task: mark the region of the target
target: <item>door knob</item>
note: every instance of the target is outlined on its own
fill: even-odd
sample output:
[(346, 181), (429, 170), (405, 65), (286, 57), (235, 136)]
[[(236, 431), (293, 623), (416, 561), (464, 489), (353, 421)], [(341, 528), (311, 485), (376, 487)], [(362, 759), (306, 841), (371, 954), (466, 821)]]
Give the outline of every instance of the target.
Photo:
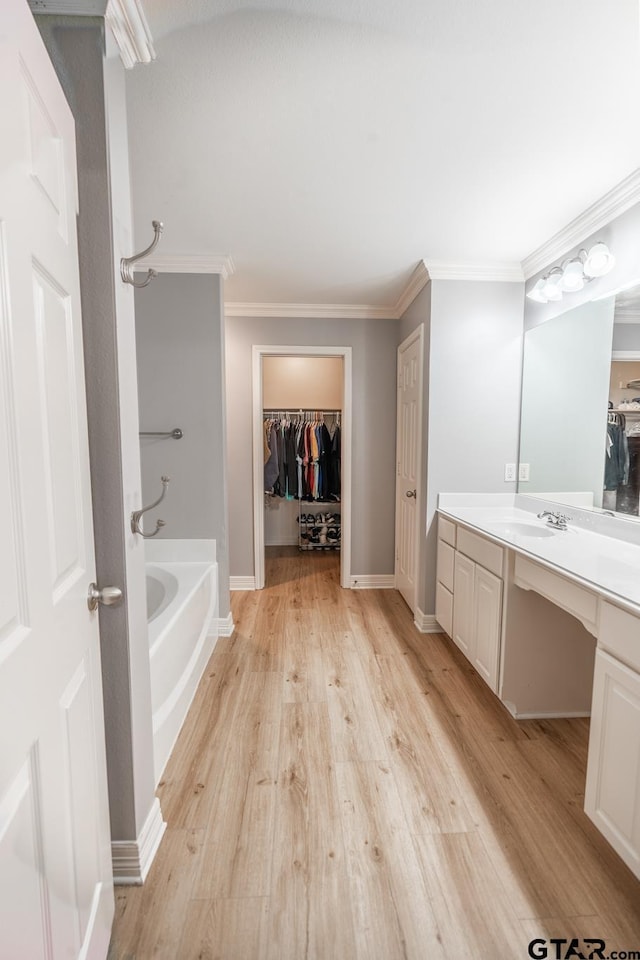
[(406, 497), (409, 498), (416, 498), (416, 490), (410, 490), (406, 492)]
[(113, 586), (107, 586), (99, 589), (96, 583), (90, 583), (88, 591), (87, 602), (90, 611), (94, 611), (99, 604), (108, 605), (115, 605), (122, 601), (123, 595), (121, 588)]

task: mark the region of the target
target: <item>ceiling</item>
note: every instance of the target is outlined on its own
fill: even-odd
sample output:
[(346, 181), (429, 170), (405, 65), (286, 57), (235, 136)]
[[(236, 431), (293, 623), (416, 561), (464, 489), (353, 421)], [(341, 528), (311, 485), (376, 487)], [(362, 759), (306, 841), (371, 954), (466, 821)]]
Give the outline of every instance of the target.
[(236, 269), (224, 286), (227, 301), (320, 304), (395, 304), (418, 261), (518, 263), (640, 165), (640, 45), (638, 0), (394, 0), (146, 0), (142, 0), (158, 59), (127, 73), (127, 89), (136, 243), (147, 246), (152, 218), (164, 220), (163, 250), (168, 254), (230, 254)]

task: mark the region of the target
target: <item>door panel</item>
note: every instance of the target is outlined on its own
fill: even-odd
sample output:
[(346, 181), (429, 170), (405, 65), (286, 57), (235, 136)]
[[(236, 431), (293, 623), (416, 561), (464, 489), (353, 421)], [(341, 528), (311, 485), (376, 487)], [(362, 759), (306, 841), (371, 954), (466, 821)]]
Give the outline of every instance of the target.
[(640, 675), (599, 649), (596, 656), (585, 800), (585, 811), (637, 876), (640, 876)]
[(0, 956), (104, 959), (108, 946), (113, 908), (98, 622), (85, 603), (88, 585), (95, 578), (76, 231), (75, 137), (73, 120), (28, 7), (22, 0), (6, 0), (0, 7), (0, 86), (13, 94), (0, 100), (0, 358), (0, 495), (11, 510), (0, 519), (0, 573), (4, 575), (0, 604)]
[(409, 343), (402, 344), (398, 350), (397, 440), (396, 451), (397, 464), (396, 491), (396, 586), (411, 609), (415, 612), (419, 532), (418, 527), (418, 472), (420, 448), (422, 363), (422, 327), (419, 335), (409, 339)]
[(454, 571), (453, 626), (453, 640), (467, 657), (473, 662), (474, 656), (474, 638), (475, 634), (474, 615), (474, 574), (475, 564), (465, 556), (456, 551)]
[(476, 639), (473, 663), (480, 674), (495, 693), (497, 688), (500, 642), (502, 598), (502, 580), (480, 566), (476, 566), (474, 590), (474, 612)]

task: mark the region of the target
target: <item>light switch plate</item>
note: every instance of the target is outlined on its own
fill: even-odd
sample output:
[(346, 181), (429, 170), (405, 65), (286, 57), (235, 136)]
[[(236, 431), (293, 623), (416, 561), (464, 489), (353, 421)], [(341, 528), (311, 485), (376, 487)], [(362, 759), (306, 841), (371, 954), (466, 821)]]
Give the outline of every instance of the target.
[(512, 482), (516, 480), (516, 463), (505, 463), (504, 478), (505, 482)]

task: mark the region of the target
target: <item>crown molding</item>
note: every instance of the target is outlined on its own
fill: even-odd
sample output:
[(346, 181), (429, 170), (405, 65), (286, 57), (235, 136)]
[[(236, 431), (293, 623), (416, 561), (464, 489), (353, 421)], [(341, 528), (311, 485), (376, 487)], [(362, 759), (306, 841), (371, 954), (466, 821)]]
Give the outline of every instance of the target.
[(619, 324), (636, 324), (640, 323), (640, 305), (636, 304), (631, 306), (616, 306), (614, 313), (614, 323)]
[(524, 277), (522, 266), (519, 262), (511, 261), (480, 262), (467, 261), (456, 262), (433, 260), (428, 260), (426, 264), (430, 280), (458, 280), (512, 282), (524, 282)]
[(58, 15), (104, 17), (107, 5), (107, 0), (28, 0), (28, 4), (33, 15)]
[(106, 11), (105, 20), (107, 25), (111, 30), (120, 52), (120, 56), (126, 69), (132, 69), (138, 62), (147, 64), (156, 59), (152, 36), (140, 3), (136, 0), (109, 0)]
[(526, 257), (521, 263), (526, 280), (542, 270), (597, 231), (628, 210), (640, 200), (640, 167), (606, 194), (585, 210), (560, 231)]
[(28, 0), (29, 6), (34, 15), (56, 15), (98, 17), (104, 17), (106, 23), (112, 33), (119, 50), (125, 68), (131, 69), (138, 63), (149, 63), (156, 58), (152, 36), (139, 0), (82, 0)]
[(394, 308), (363, 304), (315, 304), (240, 302), (225, 302), (225, 316), (230, 317), (316, 319), (398, 319)]
[(399, 320), (418, 295), (430, 280), (430, 276), (424, 260), (420, 260), (411, 275), (408, 282), (399, 299), (394, 309), (395, 317)]
[(235, 268), (232, 258), (227, 255), (205, 254), (152, 254), (151, 256), (139, 261), (135, 266), (135, 272), (143, 272), (150, 269), (154, 269), (159, 273), (205, 273), (220, 274), (225, 280), (234, 273)]
[(407, 284), (395, 306), (382, 306), (366, 304), (314, 304), (239, 302), (225, 302), (225, 313), (227, 317), (315, 319), (400, 319), (417, 296), (431, 279), (459, 279), (481, 281), (523, 282), (521, 264), (511, 262), (487, 264), (432, 261), (428, 264), (422, 259), (414, 269)]

